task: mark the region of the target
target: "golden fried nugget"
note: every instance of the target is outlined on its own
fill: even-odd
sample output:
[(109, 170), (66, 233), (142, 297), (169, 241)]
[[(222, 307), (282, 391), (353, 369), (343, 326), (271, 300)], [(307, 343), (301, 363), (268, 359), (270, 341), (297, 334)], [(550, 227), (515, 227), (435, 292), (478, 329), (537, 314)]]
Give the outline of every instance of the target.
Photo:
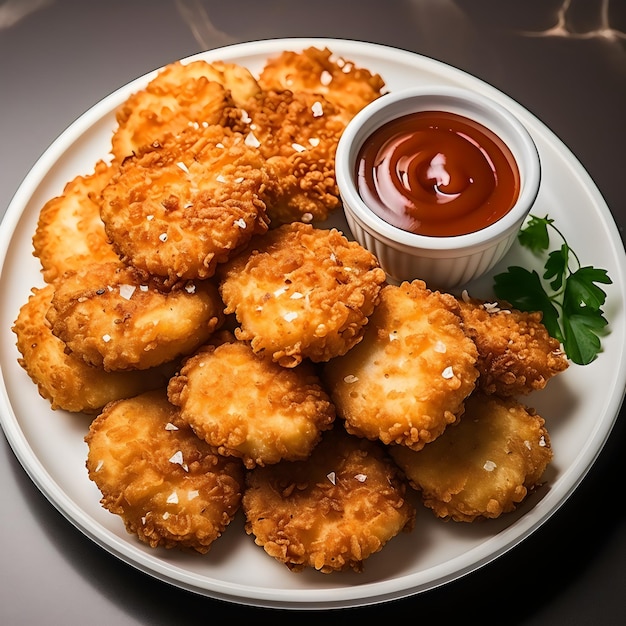
[(177, 411), (167, 400), (165, 389), (159, 389), (133, 398), (110, 403), (92, 423), (85, 439), (88, 446), (87, 468), (91, 479), (102, 492), (101, 504), (109, 511), (121, 517), (128, 532), (152, 547), (185, 548), (204, 554), (224, 531), (240, 507), (243, 484), (243, 468), (239, 462), (217, 455), (186, 426), (177, 422)]
[(504, 397), (530, 394), (533, 391), (543, 389), (550, 379), (566, 369), (569, 364), (566, 356), (562, 350), (559, 341), (551, 337), (542, 322), (542, 315), (538, 312), (531, 313), (523, 312), (508, 307), (505, 303), (484, 301), (470, 298), (466, 296), (458, 299), (465, 332), (476, 344), (478, 351), (478, 359), (477, 364), (480, 374), (478, 385), (485, 393), (494, 393)]
[(380, 96), (385, 84), (382, 78), (377, 74), (372, 74), (369, 70), (357, 66), (354, 62), (335, 56), (328, 48), (322, 49), (310, 47), (300, 52), (285, 51), (273, 59), (268, 60), (258, 79), (259, 85), (265, 90), (287, 90), (319, 94), (352, 116), (366, 105)]
[(356, 242), (349, 241), (339, 231), (318, 229), (309, 224), (293, 222), (277, 228), (254, 240), (247, 250), (227, 263), (220, 275), (220, 292), (226, 305), (225, 314), (234, 313), (240, 325), (235, 332), (239, 339), (250, 342), (254, 351), (265, 355), (285, 367), (294, 367), (306, 357), (316, 362), (326, 361), (347, 351), (360, 341), (369, 316), (376, 305), (385, 276), (375, 257)]
[(219, 125), (200, 129), (191, 129), (140, 156), (126, 159), (109, 185), (104, 188), (101, 214), (108, 235), (123, 260), (145, 273), (167, 277), (170, 285), (179, 280), (210, 278), (214, 273), (217, 264), (226, 261), (230, 255), (247, 244), (253, 235), (265, 232), (268, 226), (265, 205), (260, 197), (267, 179), (263, 166), (264, 161), (257, 149), (246, 145), (244, 136)]
[(386, 285), (381, 292), (381, 301), (371, 316), (362, 341), (345, 355), (327, 363), (324, 368), (324, 378), (339, 415), (345, 419), (348, 432), (371, 439), (379, 439), (386, 444), (401, 444), (416, 450), (440, 436), (448, 425), (454, 423), (462, 412), (465, 398), (473, 391), (478, 374), (475, 364), (477, 355), (475, 345), (463, 332), (456, 302), (453, 296), (429, 290), (423, 281), (416, 280), (399, 286)]
[(55, 280), (67, 270), (80, 268), (88, 262), (101, 261), (117, 261), (118, 257), (108, 240), (100, 214), (100, 194), (103, 188), (110, 180), (116, 168), (102, 161), (98, 161), (92, 174), (76, 177), (66, 185), (61, 195), (51, 199), (41, 209), (36, 231), (33, 237), (34, 254), (40, 261), (44, 280), (49, 283)]
[(259, 88), (255, 80), (246, 69), (224, 64), (215, 65), (199, 60), (184, 64), (179, 61), (167, 65), (151, 80), (145, 88), (132, 94), (116, 112), (117, 127), (112, 138), (112, 152), (117, 163), (121, 163), (125, 158), (149, 149), (154, 142), (161, 142), (169, 135), (177, 135), (190, 126), (207, 125), (222, 125), (236, 128), (241, 125), (242, 112), (236, 105), (234, 94), (243, 101), (254, 95)]
[(256, 468), (247, 473), (242, 505), (246, 518), (246, 533), (253, 535), (256, 544), (263, 547), (266, 553), (283, 563), (292, 571), (300, 571), (309, 567), (324, 573), (346, 570), (362, 571), (364, 561), (402, 531), (410, 531), (414, 526), (415, 508), (406, 498), (407, 485), (401, 473), (378, 443), (350, 436), (341, 426), (326, 432), (308, 460)]
[(312, 222), (325, 220), (341, 204), (335, 178), (335, 152), (340, 137), (345, 127), (345, 122), (339, 109), (320, 95), (283, 91), (279, 92), (263, 92), (249, 103), (247, 108), (251, 121), (251, 129), (246, 140), (256, 145), (266, 161), (265, 166), (271, 179), (264, 196), (272, 227), (294, 221)]
[(137, 395), (142, 392), (165, 385), (172, 372), (162, 368), (128, 372), (106, 372), (102, 369), (88, 365), (83, 360), (65, 352), (65, 344), (53, 335), (45, 317), (54, 293), (54, 285), (48, 284), (41, 288), (33, 288), (31, 296), (21, 308), (12, 330), (16, 334), (18, 350), (22, 356), (17, 361), (36, 385), (41, 396), (50, 401), (52, 410), (62, 409), (72, 412), (96, 413), (108, 402)]
[(184, 288), (168, 291), (162, 289), (158, 281), (142, 279), (134, 269), (113, 263), (87, 265), (81, 271), (69, 272), (58, 282), (46, 317), (54, 334), (65, 343), (68, 350), (77, 357), (92, 365), (103, 368), (107, 371), (145, 369), (156, 366), (192, 352), (209, 338), (224, 322), (223, 306), (216, 287), (206, 281), (189, 282)]
[(437, 517), (458, 521), (471, 522), (479, 518), (497, 518), (503, 513), (513, 511), (538, 484), (552, 457), (549, 437), (543, 418), (514, 399), (488, 396), (476, 390), (466, 402), (466, 410), (458, 424), (447, 429), (443, 435), (417, 452), (401, 446), (390, 447), (391, 455), (407, 475), (413, 487), (421, 492), (424, 504), (434, 512)]
[(335, 410), (311, 365), (303, 362), (298, 368), (286, 369), (255, 354), (248, 345), (237, 341), (231, 336), (233, 341), (226, 341), (217, 346), (205, 346), (186, 360), (178, 376), (173, 377), (168, 386), (168, 394), (171, 402), (180, 407), (181, 418), (191, 426), (196, 434), (207, 442), (220, 454), (240, 457), (247, 468), (276, 463), (283, 459), (294, 461), (306, 458), (320, 439), (321, 432), (330, 428), (335, 418)]

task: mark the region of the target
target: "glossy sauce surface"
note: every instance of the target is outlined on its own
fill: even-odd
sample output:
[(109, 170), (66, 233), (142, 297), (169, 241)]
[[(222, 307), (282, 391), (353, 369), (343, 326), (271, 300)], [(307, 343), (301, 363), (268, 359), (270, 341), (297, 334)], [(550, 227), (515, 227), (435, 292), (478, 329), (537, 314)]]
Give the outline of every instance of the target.
[(433, 236), (454, 236), (477, 231), (497, 221), (513, 207), (519, 194), (520, 180), (518, 168), (512, 153), (499, 137), (479, 123), (454, 113), (435, 111), (427, 111), (407, 115), (387, 123), (377, 130), (364, 142), (357, 159), (357, 182), (360, 195), (368, 206), (380, 217), (392, 225), (414, 233)]

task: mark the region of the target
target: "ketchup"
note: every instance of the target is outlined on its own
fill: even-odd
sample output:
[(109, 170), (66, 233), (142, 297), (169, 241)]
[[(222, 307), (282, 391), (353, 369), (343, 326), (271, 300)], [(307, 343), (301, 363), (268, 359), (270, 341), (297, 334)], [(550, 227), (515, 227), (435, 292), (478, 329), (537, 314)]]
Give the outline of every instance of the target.
[(520, 180), (518, 168), (512, 153), (499, 137), (479, 123), (454, 113), (435, 111), (427, 111), (409, 114), (389, 122), (378, 129), (364, 142), (357, 159), (357, 183), (360, 195), (373, 212), (392, 225), (417, 234), (433, 236), (455, 236), (477, 231), (497, 221), (513, 207), (519, 194)]

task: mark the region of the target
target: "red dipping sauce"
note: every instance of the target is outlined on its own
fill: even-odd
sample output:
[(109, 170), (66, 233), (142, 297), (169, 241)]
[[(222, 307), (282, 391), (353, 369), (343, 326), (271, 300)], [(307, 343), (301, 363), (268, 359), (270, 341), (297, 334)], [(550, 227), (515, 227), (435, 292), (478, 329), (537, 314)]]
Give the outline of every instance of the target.
[(373, 133), (362, 146), (357, 159), (357, 187), (362, 198), (374, 213), (393, 226), (418, 234), (440, 237), (462, 235), (480, 230), (500, 219), (514, 206), (520, 191), (520, 175), (514, 156), (502, 140), (494, 133), (482, 125), (463, 116), (448, 112), (426, 111), (406, 115), (387, 123)]

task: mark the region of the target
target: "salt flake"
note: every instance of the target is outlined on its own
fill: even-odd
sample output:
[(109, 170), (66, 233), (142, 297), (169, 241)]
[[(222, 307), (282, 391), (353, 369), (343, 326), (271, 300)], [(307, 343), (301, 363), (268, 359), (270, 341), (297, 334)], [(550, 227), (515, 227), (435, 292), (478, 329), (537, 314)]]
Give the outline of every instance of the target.
[(119, 288), (120, 294), (121, 297), (127, 300), (130, 300), (132, 296), (136, 289), (137, 288), (133, 285), (122, 284)]
[(447, 380), (453, 378), (454, 374), (453, 367), (449, 366), (444, 369), (442, 373), (442, 377)]

